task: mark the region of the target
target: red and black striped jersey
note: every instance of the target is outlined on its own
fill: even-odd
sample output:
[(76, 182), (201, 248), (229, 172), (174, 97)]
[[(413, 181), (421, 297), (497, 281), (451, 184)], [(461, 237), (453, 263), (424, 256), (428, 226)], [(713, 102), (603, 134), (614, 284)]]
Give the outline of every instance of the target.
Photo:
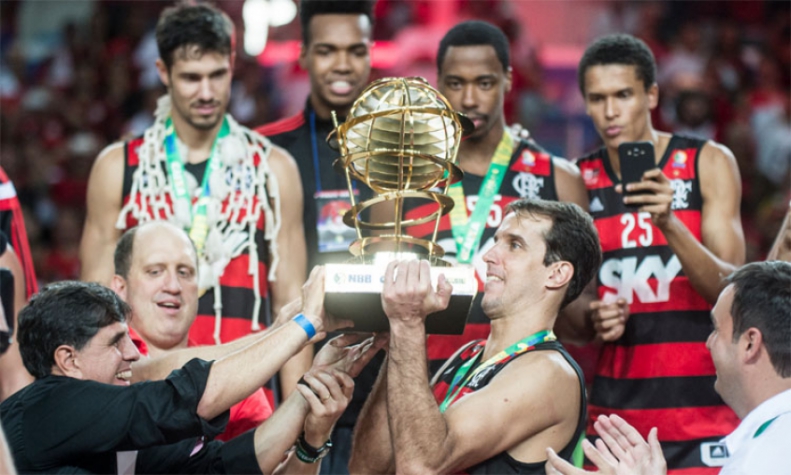
[(9, 179), (4, 170), (0, 167), (0, 229), (8, 238), (11, 246), (18, 257), (24, 271), (26, 294), (27, 299), (39, 290), (31, 254), (22, 211), (13, 182)]
[[(245, 249), (227, 265), (220, 279), (222, 307), (222, 316), (220, 338), (222, 342), (228, 342), (251, 333), (255, 299), (254, 290), (254, 278), (250, 270), (250, 257)], [(264, 238), (265, 219), (262, 210), (254, 236), (258, 253), (254, 258), (258, 267), (259, 287), (261, 302), (258, 320), (263, 330), (269, 320), (270, 307), (268, 299), (268, 246)], [(214, 293), (211, 289), (199, 298), (198, 315), (190, 330), (190, 340), (197, 345), (215, 345), (213, 337), (215, 322)], [(134, 173), (139, 164), (138, 150), (143, 142), (142, 137), (124, 143), (125, 161), (123, 189), (123, 207), (127, 204), (130, 195)], [(185, 164), (185, 170), (196, 178), (197, 183), (201, 183), (206, 167), (207, 161), (197, 164)], [(126, 221), (126, 230), (138, 224), (130, 212)], [(241, 221), (246, 217), (243, 209), (236, 218)], [(170, 195), (166, 193), (165, 198), (168, 206), (172, 206)], [(233, 195), (233, 191), (223, 204), (225, 207)], [(260, 158), (256, 156), (254, 165), (258, 167)], [(162, 214), (154, 219), (166, 219)], [(163, 163), (163, 173), (167, 173)], [(258, 201), (254, 195), (253, 200)], [(254, 201), (253, 206), (258, 206)]]
[[(671, 473), (717, 473), (717, 468), (709, 469), (702, 460), (702, 444), (718, 440), (732, 431), (738, 423), (736, 416), (714, 391), (715, 369), (705, 342), (712, 329), (709, 303), (694, 290), (662, 232), (652, 223), (650, 215), (623, 204), (623, 197), (613, 189), (620, 181), (612, 169), (606, 149), (601, 149), (577, 161), (589, 195), (590, 210), (600, 237), (603, 253), (603, 262), (597, 277), (599, 299), (609, 302), (622, 297), (629, 302), (630, 314), (624, 335), (615, 342), (604, 345), (599, 356), (590, 402), (589, 434), (593, 435), (592, 423), (599, 414), (618, 414), (637, 428), (644, 437), (656, 426)], [(674, 135), (658, 165), (671, 182), (674, 192), (671, 208), (676, 217), (683, 222), (697, 240), (701, 241), (701, 216), (704, 205), (699, 182), (698, 157), (706, 141)]]
[[(481, 305), (486, 274), (486, 266), (481, 256), (494, 245), (493, 237), (504, 217), (505, 209), (509, 203), (522, 198), (539, 198), (547, 200), (558, 200), (555, 184), (555, 169), (552, 155), (532, 140), (521, 140), (516, 146), (499, 191), (494, 200), (476, 253), (472, 263), (475, 268), (479, 287), (478, 293), (472, 305), (468, 321), (463, 335), (430, 335), (428, 339), (428, 352), (432, 372), (437, 370), (460, 347), (473, 340), (486, 338), (489, 333), (489, 321), (483, 312)], [(454, 263), (457, 250), (452, 231), (450, 218), (448, 214), (440, 220), (436, 242), (445, 250), (445, 260)], [(478, 194), (485, 177), (465, 172), (462, 182), (468, 214), (472, 213), (478, 200)], [(427, 215), (436, 209), (436, 204), (423, 201), (418, 206), (405, 202), (405, 219), (411, 219)], [(406, 232), (415, 237), (430, 239), (434, 230), (434, 221), (408, 228)]]

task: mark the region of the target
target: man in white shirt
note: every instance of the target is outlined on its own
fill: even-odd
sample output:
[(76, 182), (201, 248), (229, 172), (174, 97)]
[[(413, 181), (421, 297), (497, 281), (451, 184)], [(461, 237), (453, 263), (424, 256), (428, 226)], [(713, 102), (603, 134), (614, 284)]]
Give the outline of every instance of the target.
[[(713, 467), (722, 466), (721, 475), (744, 475), (749, 474), (780, 475), (789, 473), (788, 451), (791, 436), (791, 263), (778, 261), (768, 261), (746, 264), (727, 278), (728, 286), (722, 291), (712, 312), (714, 328), (707, 342), (717, 373), (715, 389), (741, 419), (739, 426), (718, 444), (702, 445), (702, 459)], [(666, 473), (666, 466), (654, 429), (649, 435), (649, 442), (645, 441), (633, 427), (617, 416), (602, 417), (593, 425), (601, 437), (595, 446), (585, 441), (583, 447), (588, 458), (599, 467), (600, 473), (650, 475)], [(548, 474), (578, 475), (590, 473), (571, 466), (548, 449), (549, 457), (546, 469)]]

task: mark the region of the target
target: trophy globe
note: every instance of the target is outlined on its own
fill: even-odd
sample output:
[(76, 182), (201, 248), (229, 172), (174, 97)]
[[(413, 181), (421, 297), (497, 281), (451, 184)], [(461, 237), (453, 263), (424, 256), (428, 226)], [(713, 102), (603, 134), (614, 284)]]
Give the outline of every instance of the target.
[[(435, 285), (440, 272), (455, 287), (448, 309), (428, 316), (426, 323), (428, 333), (459, 334), (463, 332), (470, 306), (477, 290), (474, 270), (469, 266), (453, 266), (442, 260), (445, 250), (435, 242), (440, 221), (454, 206), (453, 200), (447, 193), (450, 186), (460, 180), (463, 174), (456, 164), (459, 145), (463, 136), (472, 131), (473, 125), (469, 119), (453, 110), (448, 101), (422, 77), (380, 79), (370, 84), (353, 104), (345, 122), (336, 126), (327, 141), (341, 153), (334, 168), (346, 176), (353, 207), (344, 215), (344, 223), (357, 231), (357, 238), (348, 249), (354, 257), (348, 264), (328, 264), (325, 281), (325, 307), (332, 313), (355, 322), (355, 331), (380, 331), (388, 329), (388, 321), (381, 308), (380, 297), (385, 266), (393, 259), (427, 258), (432, 266), (432, 278)], [(433, 222), (434, 229), (432, 239), (419, 239), (408, 235), (406, 228)], [(425, 215), (404, 220), (404, 210), (407, 203), (414, 205), (434, 204)], [(353, 179), (372, 189), (373, 198), (358, 203), (354, 199)], [(376, 206), (387, 212), (370, 213)]]

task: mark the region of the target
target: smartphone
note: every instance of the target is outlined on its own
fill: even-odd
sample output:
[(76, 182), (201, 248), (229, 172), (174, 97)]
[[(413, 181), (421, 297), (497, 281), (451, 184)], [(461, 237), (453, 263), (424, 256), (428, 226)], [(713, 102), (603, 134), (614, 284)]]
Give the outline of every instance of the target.
[(14, 315), (14, 277), (10, 270), (4, 268), (0, 268), (0, 301), (6, 322), (5, 328), (0, 331), (0, 354), (5, 352), (10, 344), (13, 333)]
[(643, 175), (646, 171), (657, 167), (655, 160), (653, 143), (646, 141), (640, 142), (626, 142), (619, 145), (618, 150), (621, 174), (621, 180), (624, 187), (628, 184), (641, 181)]

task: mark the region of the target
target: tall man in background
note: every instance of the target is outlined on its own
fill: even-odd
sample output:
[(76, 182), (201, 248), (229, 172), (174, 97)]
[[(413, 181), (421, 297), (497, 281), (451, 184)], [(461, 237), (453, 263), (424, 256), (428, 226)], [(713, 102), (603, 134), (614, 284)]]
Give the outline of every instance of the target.
[[(370, 49), (372, 44), (373, 0), (334, 1), (302, 0), (300, 4), (300, 18), (302, 30), (302, 42), (299, 60), (300, 66), (307, 71), (310, 81), (310, 92), (303, 110), (291, 117), (260, 127), (257, 131), (288, 151), (296, 160), (302, 180), (302, 199), (304, 203), (304, 226), (309, 267), (330, 262), (343, 262), (351, 257), (348, 250), (349, 244), (357, 237), (355, 231), (342, 223), (342, 216), (351, 206), (345, 176), (334, 171), (333, 164), (340, 154), (328, 146), (326, 139), (334, 127), (331, 115), (334, 110), (340, 122), (345, 119), (351, 106), (368, 83), (371, 66)], [(355, 379), (355, 393), (347, 410), (338, 422), (333, 437), (334, 448), (322, 462), (322, 473), (346, 473), (351, 445), (351, 434), (358, 414), (375, 380), (375, 368), (379, 367), (382, 357), (378, 358)], [(356, 201), (368, 194), (367, 187), (355, 184)]]
[[(468, 21), (455, 26), (441, 40), (437, 53), (438, 89), (450, 102), (454, 110), (465, 114), (474, 122), (475, 130), (459, 145), (458, 164), (464, 172), (462, 183), (452, 186), (450, 193), (455, 202), (454, 210), (440, 221), (438, 240), (450, 260), (475, 265), (479, 288), (464, 334), (460, 336), (429, 336), (428, 355), (433, 373), (464, 343), (477, 339), (485, 339), (489, 333), (489, 322), (481, 307), (486, 279), (486, 265), (482, 257), (494, 244), (494, 233), (503, 220), (506, 206), (519, 198), (535, 198), (573, 202), (587, 210), (587, 197), (579, 172), (573, 164), (559, 157), (554, 157), (532, 140), (513, 137), (506, 127), (503, 109), (505, 96), (512, 87), (508, 39), (500, 29), (483, 21)], [(437, 206), (429, 204), (406, 210), (406, 219), (422, 216)], [(433, 231), (433, 223), (412, 227), (409, 231), (418, 237), (429, 237)], [(473, 224), (482, 224), (475, 234)]]
[[(112, 145), (102, 152), (93, 168), (88, 184), (87, 217), (81, 245), (82, 279), (108, 284), (114, 275), (112, 254), (121, 231), (150, 220), (168, 220), (188, 231), (199, 253), (200, 298), (197, 317), (189, 335), (198, 344), (219, 344), (265, 328), (270, 310), (275, 315), (286, 302), (298, 297), (305, 278), (305, 252), (301, 222), (302, 196), (297, 167), (288, 153), (271, 145), (264, 137), (237, 124), (227, 113), (234, 60), (233, 26), (227, 16), (214, 7), (203, 5), (180, 5), (163, 11), (156, 32), (160, 58), (156, 61), (160, 76), (168, 91), (158, 105), (153, 126), (142, 137)], [(309, 347), (283, 368), (280, 381), (287, 394), (310, 365)]]
[[(577, 162), (589, 193), (590, 209), (601, 238), (604, 260), (598, 276), (598, 300), (590, 304), (589, 313), (605, 344), (599, 359), (590, 402), (590, 421), (601, 415), (617, 414), (635, 426), (645, 438), (652, 427), (657, 427), (670, 471), (686, 469), (683, 474), (717, 473), (716, 461), (707, 456), (710, 445), (732, 431), (739, 421), (714, 391), (715, 370), (705, 342), (711, 330), (709, 311), (725, 284), (723, 279), (745, 260), (745, 246), (739, 211), (741, 191), (738, 168), (730, 150), (717, 143), (656, 131), (649, 115), (659, 102), (655, 59), (646, 44), (630, 35), (614, 35), (597, 39), (585, 52), (578, 67), (579, 83), (587, 111), (605, 146)], [(644, 173), (641, 181), (622, 189), (618, 145), (636, 140), (653, 143), (657, 167)]]
[[(367, 85), (371, 69), (370, 50), (372, 44), (373, 4), (372, 0), (340, 1), (303, 0), (300, 4), (300, 19), (302, 27), (302, 44), (299, 59), (300, 67), (309, 73), (310, 91), (303, 110), (292, 116), (255, 129), (289, 152), (296, 160), (301, 177), (305, 211), (303, 223), (308, 253), (308, 267), (331, 262), (341, 262), (349, 259), (348, 246), (356, 236), (355, 231), (339, 222), (344, 212), (351, 207), (345, 176), (333, 170), (333, 163), (340, 155), (328, 145), (326, 139), (333, 129), (332, 112), (336, 114), (340, 123), (345, 119), (351, 106)], [(341, 228), (335, 229), (335, 223), (340, 223)]]

